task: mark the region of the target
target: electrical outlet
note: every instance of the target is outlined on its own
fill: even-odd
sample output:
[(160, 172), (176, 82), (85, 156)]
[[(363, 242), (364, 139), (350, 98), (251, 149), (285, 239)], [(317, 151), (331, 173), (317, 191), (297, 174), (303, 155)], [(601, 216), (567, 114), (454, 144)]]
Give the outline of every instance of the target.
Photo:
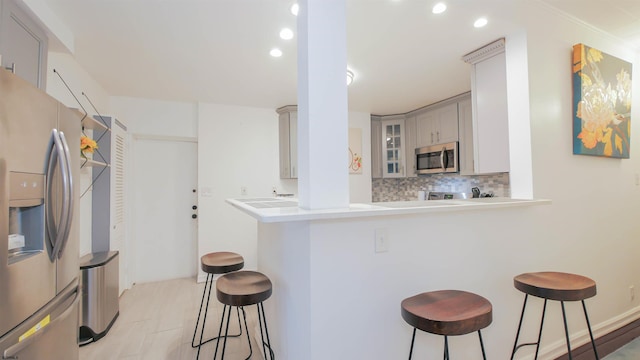
[(630, 285), (629, 287), (630, 297), (630, 301), (634, 301), (635, 299), (635, 289), (633, 285)]
[(242, 186), (241, 189), (241, 195), (247, 195), (248, 191), (247, 193), (247, 188), (246, 186)]
[(377, 228), (379, 229), (375, 229), (375, 237), (374, 241), (375, 245), (375, 252), (378, 253), (383, 252), (387, 252), (388, 250), (389, 241), (387, 231), (385, 228)]

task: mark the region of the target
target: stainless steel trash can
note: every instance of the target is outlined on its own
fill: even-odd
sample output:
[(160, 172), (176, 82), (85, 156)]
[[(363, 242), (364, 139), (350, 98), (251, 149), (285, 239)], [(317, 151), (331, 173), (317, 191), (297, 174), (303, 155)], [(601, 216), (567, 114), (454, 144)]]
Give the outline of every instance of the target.
[(88, 254), (80, 259), (81, 280), (81, 310), (79, 336), (79, 342), (80, 346), (96, 341), (105, 336), (119, 315), (119, 262), (118, 251), (113, 251)]

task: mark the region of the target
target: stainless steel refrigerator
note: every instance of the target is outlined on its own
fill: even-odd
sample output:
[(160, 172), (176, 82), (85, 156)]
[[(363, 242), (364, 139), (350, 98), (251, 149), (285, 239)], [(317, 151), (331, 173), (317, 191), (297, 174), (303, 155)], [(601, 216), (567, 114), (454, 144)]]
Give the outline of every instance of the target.
[(77, 111), (73, 111), (22, 79), (0, 68), (0, 359), (38, 360), (43, 359), (78, 360), (78, 308), (79, 242), (78, 205), (81, 119)]

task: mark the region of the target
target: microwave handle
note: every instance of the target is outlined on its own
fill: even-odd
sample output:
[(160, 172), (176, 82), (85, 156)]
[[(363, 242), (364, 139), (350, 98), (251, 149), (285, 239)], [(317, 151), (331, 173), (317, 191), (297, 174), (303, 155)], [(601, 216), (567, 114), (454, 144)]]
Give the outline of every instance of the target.
[(446, 169), (445, 160), (445, 155), (446, 149), (444, 146), (441, 151), (440, 158), (440, 164), (443, 171), (447, 170)]
[(443, 155), (443, 170), (447, 171), (445, 170), (448, 168), (449, 162), (449, 157), (447, 151), (447, 150), (444, 146), (442, 151)]

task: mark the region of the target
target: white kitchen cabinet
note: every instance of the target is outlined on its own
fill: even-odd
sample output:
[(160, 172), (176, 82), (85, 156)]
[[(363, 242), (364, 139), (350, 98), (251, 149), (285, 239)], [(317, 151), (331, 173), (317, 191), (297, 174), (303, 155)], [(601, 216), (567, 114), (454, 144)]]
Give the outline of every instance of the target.
[(382, 176), (385, 178), (391, 178), (404, 177), (406, 162), (405, 160), (406, 154), (404, 142), (405, 136), (404, 120), (404, 116), (394, 116), (386, 117), (381, 121), (382, 137), (380, 140), (382, 144)]
[(474, 157), (473, 134), (472, 109), (471, 97), (470, 94), (467, 98), (458, 102), (458, 110), (459, 118), (458, 116), (459, 132), (459, 163), (460, 175), (475, 175), (474, 166)]
[(382, 135), (382, 130), (381, 117), (377, 116), (371, 116), (371, 164), (372, 178), (382, 178), (382, 141), (381, 143)]
[(18, 6), (14, 0), (2, 0), (0, 3), (0, 55), (2, 55), (1, 66), (9, 70), (44, 91), (46, 88), (46, 63), (48, 51), (48, 39), (44, 30), (34, 21)]
[(458, 111), (456, 102), (433, 108), (427, 107), (424, 112), (417, 114), (416, 121), (416, 146), (421, 147), (450, 142), (458, 141)]
[(279, 115), (279, 156), (280, 178), (285, 179), (293, 179), (297, 178), (297, 173), (298, 169), (297, 164), (297, 106), (289, 105), (277, 109), (276, 111)]
[(415, 150), (417, 142), (417, 120), (416, 116), (410, 116), (405, 119), (405, 142), (404, 142), (406, 157), (405, 156), (406, 168), (406, 177), (417, 177), (416, 160)]
[(504, 39), (500, 39), (463, 57), (465, 61), (472, 65), (471, 77), (473, 121), (474, 173), (481, 174), (506, 172), (510, 171), (509, 156), (509, 144), (506, 71), (506, 59), (504, 51)]

